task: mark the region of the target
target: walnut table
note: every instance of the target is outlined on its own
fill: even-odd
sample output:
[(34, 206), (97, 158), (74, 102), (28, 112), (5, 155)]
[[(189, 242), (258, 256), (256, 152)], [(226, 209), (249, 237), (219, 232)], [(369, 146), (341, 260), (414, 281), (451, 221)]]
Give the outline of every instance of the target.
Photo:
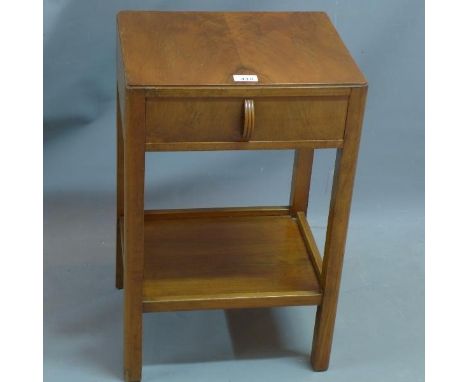
[[(117, 65), (117, 228), (116, 286), (124, 289), (124, 376), (127, 381), (140, 381), (142, 365), (142, 316), (144, 312), (309, 305), (318, 305), (311, 356), (312, 368), (318, 371), (328, 369), (350, 208), (367, 88), (366, 81), (324, 12), (270, 13), (138, 12), (125, 11), (118, 14)], [(249, 150), (253, 149), (295, 149), (290, 202), (288, 206), (178, 210), (144, 210), (145, 151), (225, 150)], [(337, 148), (337, 154), (323, 261), (306, 218), (314, 149)]]

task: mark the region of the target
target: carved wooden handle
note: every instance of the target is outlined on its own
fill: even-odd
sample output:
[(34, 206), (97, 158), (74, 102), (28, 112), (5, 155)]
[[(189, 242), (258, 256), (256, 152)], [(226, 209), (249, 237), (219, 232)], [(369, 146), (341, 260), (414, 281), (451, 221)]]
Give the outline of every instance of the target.
[(254, 101), (250, 99), (246, 99), (244, 102), (244, 119), (243, 134), (242, 138), (247, 141), (250, 140), (252, 134), (254, 129), (255, 114), (254, 111)]

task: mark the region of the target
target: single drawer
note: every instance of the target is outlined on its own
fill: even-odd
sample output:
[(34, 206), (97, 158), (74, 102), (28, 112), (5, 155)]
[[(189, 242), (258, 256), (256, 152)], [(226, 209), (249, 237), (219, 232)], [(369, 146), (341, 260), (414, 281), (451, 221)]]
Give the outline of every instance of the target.
[(343, 140), (347, 110), (348, 96), (315, 96), (313, 97), (257, 97), (248, 99), (238, 98), (220, 98), (216, 97), (204, 98), (155, 98), (147, 100), (146, 111), (146, 126), (147, 142), (157, 143), (182, 142), (279, 142), (325, 140)]

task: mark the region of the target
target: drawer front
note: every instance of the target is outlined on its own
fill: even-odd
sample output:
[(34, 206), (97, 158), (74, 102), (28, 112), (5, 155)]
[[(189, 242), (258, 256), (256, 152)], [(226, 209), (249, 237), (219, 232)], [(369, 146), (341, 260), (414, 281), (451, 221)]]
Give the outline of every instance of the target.
[(347, 96), (315, 97), (258, 97), (247, 100), (240, 98), (156, 98), (147, 100), (146, 113), (146, 120), (147, 142), (155, 143), (186, 142), (275, 142), (329, 140), (343, 140), (348, 100)]

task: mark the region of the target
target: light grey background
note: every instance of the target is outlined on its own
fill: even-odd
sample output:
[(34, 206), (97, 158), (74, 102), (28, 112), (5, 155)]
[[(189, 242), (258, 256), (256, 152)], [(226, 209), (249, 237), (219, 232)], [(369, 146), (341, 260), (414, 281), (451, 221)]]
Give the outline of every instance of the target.
[[(323, 10), (328, 12), (345, 42), (368, 79), (370, 86), (348, 241), (341, 294), (330, 369), (324, 373), (312, 373), (308, 364), (315, 308), (307, 307), (271, 309), (150, 314), (144, 318), (144, 381), (412, 381), (423, 381), (424, 339), (424, 112), (424, 4), (423, 0), (349, 1), (164, 1), (44, 0), (44, 375), (46, 381), (117, 381), (121, 379), (122, 359), (122, 292), (114, 289), (115, 121), (114, 110), (115, 70), (115, 13), (122, 9), (189, 10)], [(150, 207), (167, 208), (233, 205), (286, 204), (288, 197), (292, 158), (290, 150), (265, 152), (171, 153), (147, 155), (146, 205)], [(309, 221), (322, 244), (326, 221), (334, 154), (331, 149), (318, 153), (314, 166)]]

